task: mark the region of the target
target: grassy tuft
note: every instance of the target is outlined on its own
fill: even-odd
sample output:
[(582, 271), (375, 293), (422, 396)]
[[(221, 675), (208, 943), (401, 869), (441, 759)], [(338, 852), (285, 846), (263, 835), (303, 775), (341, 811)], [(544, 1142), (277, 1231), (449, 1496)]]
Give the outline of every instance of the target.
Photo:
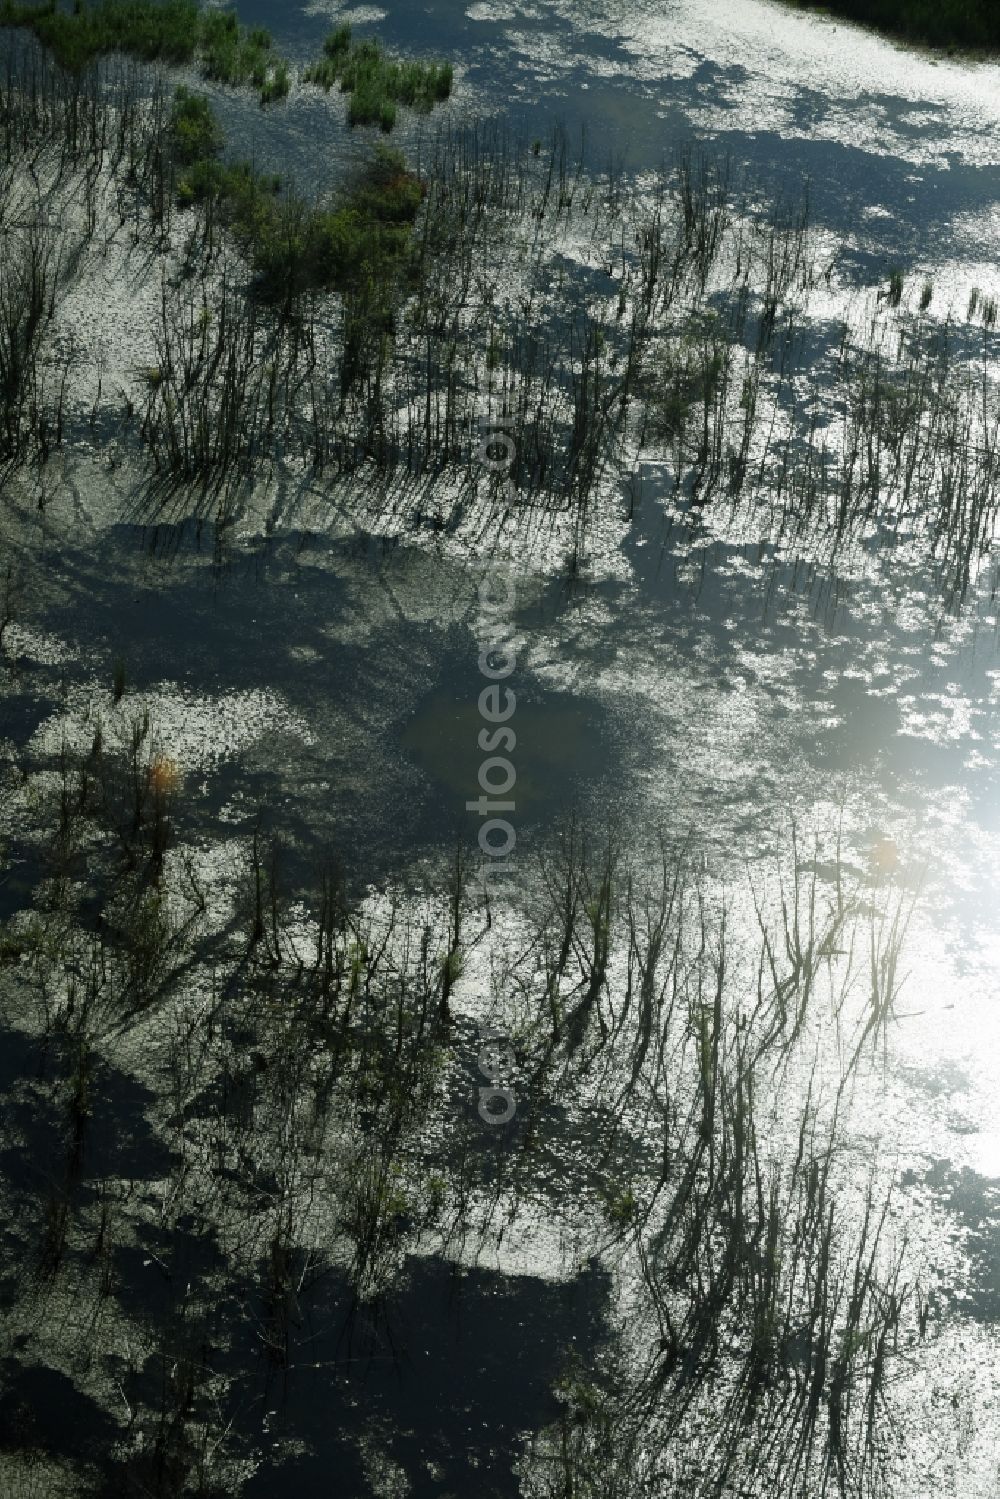
[(394, 127), (397, 103), (425, 113), (450, 96), (453, 79), (452, 65), (445, 63), (396, 62), (387, 57), (376, 39), (352, 41), (350, 25), (341, 25), (327, 37), (321, 59), (306, 71), (303, 78), (328, 90), (338, 81), (342, 91), (350, 94), (349, 121), (351, 125), (377, 124), (387, 133)]

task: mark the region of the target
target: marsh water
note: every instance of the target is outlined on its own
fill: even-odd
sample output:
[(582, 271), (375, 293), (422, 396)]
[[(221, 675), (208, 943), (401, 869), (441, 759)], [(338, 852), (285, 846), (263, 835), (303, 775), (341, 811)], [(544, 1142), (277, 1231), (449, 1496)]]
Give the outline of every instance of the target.
[[(920, 1250), (918, 1318), (895, 1377), (893, 1491), (905, 1497), (995, 1494), (1000, 1302), (1000, 910), (1000, 609), (991, 554), (977, 555), (960, 589), (919, 539), (919, 515), (830, 556), (795, 536), (778, 537), (728, 503), (690, 504), (663, 455), (647, 449), (605, 489), (584, 531), (529, 530), (516, 576), (516, 838), (525, 889), (568, 824), (614, 833), (641, 871), (655, 870), (661, 843), (696, 847), (701, 886), (753, 925), (745, 891), (791, 858), (831, 890), (844, 879), (912, 907), (891, 1015), (854, 1092), (844, 1168), (862, 1187), (876, 1166), (894, 1180), (893, 1227)], [(112, 662), (126, 663), (126, 704), (149, 706), (159, 748), (184, 774), (175, 825), (222, 888), (227, 850), (256, 826), (280, 833), (289, 881), (332, 850), (354, 900), (376, 906), (390, 886), (404, 903), (477, 836), (480, 697), (475, 591), (488, 561), (446, 524), (377, 525), (288, 481), (240, 514), (193, 516), (176, 497), (165, 514), (133, 499), (127, 469), (95, 469), (99, 438), (83, 425), (76, 448), (16, 504), (16, 606), (4, 633), (3, 738), (8, 762), (83, 741), (99, 709), (112, 719)], [(641, 181), (694, 144), (750, 183), (756, 201), (797, 206), (807, 191), (810, 229), (833, 271), (805, 329), (823, 366), (843, 307), (861, 324), (881, 307), (891, 272), (902, 272), (904, 313), (932, 281), (931, 326), (964, 328), (970, 294), (1000, 296), (1000, 65), (929, 56), (766, 0), (432, 1), (349, 8), (319, 0), (303, 8), (246, 0), (240, 19), (267, 25), (292, 64), (307, 63), (337, 20), (401, 53), (454, 60), (453, 117), (494, 117), (526, 143), (562, 126), (590, 172)], [(226, 1341), (204, 1355), (218, 1384), (219, 1423), (244, 1443), (226, 1479), (231, 1495), (569, 1495), (530, 1443), (557, 1419), (564, 1370), (598, 1364), (624, 1315), (611, 1285), (620, 1265), (588, 1235), (587, 1131), (605, 1128), (599, 1094), (573, 1115), (551, 1099), (532, 1121), (537, 1176), (509, 1233), (409, 1244), (388, 1287), (358, 1305), (342, 1263), (301, 1281), (290, 1351), (280, 1369), (260, 1358), (255, 1291), (216, 1308)], [(72, 1493), (77, 1458), (90, 1481), (121, 1432), (109, 1364), (106, 1406), (75, 1384), (72, 1354), (25, 1352), (31, 1333), (14, 1311), (0, 1386), (0, 1420), (50, 1466), (11, 1470), (9, 1493)], [(296, 92), (279, 111), (219, 93), (229, 134), (309, 190), (336, 180), (348, 152), (336, 97)], [(98, 1075), (86, 1175), (157, 1191), (174, 1169), (136, 1060)], [(145, 1328), (181, 1283), (217, 1286), (214, 1244), (194, 1224), (164, 1220), (123, 1245), (114, 1263), (120, 1299), (137, 1305)], [(24, 1080), (36, 1065), (27, 1041), (6, 1030), (8, 1210), (34, 1188), (57, 1132)], [(37, 880), (36, 852), (13, 818), (5, 827), (11, 862), (0, 895), (4, 918), (20, 911)], [(472, 962), (454, 996), (465, 1081), (448, 1106), (475, 1121)], [(524, 1144), (517, 1126), (472, 1134), (485, 1196)], [(415, 156), (439, 118), (400, 121), (399, 145)], [(49, 1316), (79, 1330), (72, 1288), (50, 1291)], [(148, 1397), (146, 1369), (119, 1387), (125, 1408)], [(974, 369), (995, 332), (979, 330), (960, 356)], [(752, 1474), (712, 1492), (771, 1494)]]

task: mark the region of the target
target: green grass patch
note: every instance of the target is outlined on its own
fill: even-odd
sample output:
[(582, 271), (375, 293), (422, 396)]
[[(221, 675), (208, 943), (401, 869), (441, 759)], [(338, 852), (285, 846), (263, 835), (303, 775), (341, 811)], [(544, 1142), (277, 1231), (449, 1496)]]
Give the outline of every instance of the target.
[(96, 4), (75, 0), (72, 9), (59, 8), (55, 3), (24, 4), (11, 0), (0, 0), (0, 24), (30, 29), (61, 66), (77, 72), (102, 55), (119, 51), (147, 60), (181, 65), (197, 63), (206, 77), (237, 87), (254, 87), (263, 105), (285, 96), (289, 87), (287, 64), (274, 53), (270, 35), (263, 27), (243, 28), (233, 11), (202, 11), (195, 0), (96, 0)]
[(303, 73), (304, 80), (321, 86), (328, 91), (336, 83), (350, 96), (349, 121), (351, 125), (378, 124), (386, 133), (392, 130), (396, 120), (396, 106), (402, 105), (425, 113), (450, 96), (453, 79), (452, 64), (395, 61), (387, 57), (377, 39), (352, 40), (350, 25), (342, 25), (327, 37), (322, 58)]

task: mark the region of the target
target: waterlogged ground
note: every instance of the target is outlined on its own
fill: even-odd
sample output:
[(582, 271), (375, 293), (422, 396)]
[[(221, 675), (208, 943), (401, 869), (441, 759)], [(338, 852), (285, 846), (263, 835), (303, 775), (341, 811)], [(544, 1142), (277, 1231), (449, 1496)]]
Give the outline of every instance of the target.
[[(415, 495), (273, 471), (224, 515), (187, 490), (151, 495), (116, 411), (48, 461), (7, 477), (3, 607), (4, 1220), (3, 1482), (11, 1493), (152, 1493), (454, 1495), (861, 1493), (878, 1482), (903, 1499), (996, 1493), (1000, 1213), (998, 849), (1000, 676), (995, 568), (987, 548), (952, 557), (927, 544), (937, 469), (890, 528), (876, 513), (838, 546), (767, 479), (742, 501), (692, 496), (680, 450), (631, 431), (582, 521), (526, 504), (501, 518), (446, 477)], [(840, 321), (890, 351), (916, 327), (947, 335), (959, 384), (993, 381), (995, 331), (967, 308), (996, 294), (997, 68), (917, 55), (841, 25), (767, 5), (486, 4), (241, 10), (304, 63), (334, 19), (375, 26), (388, 45), (456, 60), (454, 114), (500, 114), (528, 138), (585, 125), (594, 173), (617, 157), (629, 182), (693, 138), (728, 156), (752, 188), (748, 220), (779, 195), (795, 210), (808, 179), (815, 278), (796, 303), (799, 368), (765, 410), (828, 408)], [(516, 563), (516, 872), (489, 900), (469, 882), (458, 935), (449, 890), (456, 845), (474, 848), (479, 689), (476, 589), (482, 571)], [(303, 179), (326, 183), (343, 171), (342, 100), (294, 92), (267, 118), (231, 99), (225, 117)], [(155, 285), (134, 261), (120, 331), (104, 332), (91, 281), (63, 316), (106, 361), (105, 389), (154, 361)], [(480, 1024), (489, 1016), (511, 1040), (516, 1119), (490, 1128), (475, 1113)], [(614, 306), (588, 231), (567, 230), (562, 266)], [(985, 399), (976, 440), (990, 493), (993, 406)], [(327, 921), (321, 867), (343, 878), (343, 918)], [(120, 296), (130, 251), (112, 247), (110, 287)], [(79, 411), (97, 398), (91, 359), (80, 370)], [(884, 305), (894, 268), (904, 273), (898, 309)], [(280, 866), (252, 854), (277, 836)], [(400, 131), (414, 150), (427, 121)]]

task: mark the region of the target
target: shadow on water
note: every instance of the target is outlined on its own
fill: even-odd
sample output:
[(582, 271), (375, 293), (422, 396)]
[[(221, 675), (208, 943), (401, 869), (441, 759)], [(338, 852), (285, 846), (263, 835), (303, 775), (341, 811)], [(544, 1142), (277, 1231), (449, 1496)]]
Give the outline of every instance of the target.
[[(534, 693), (526, 700), (521, 695), (511, 722), (518, 739), (508, 755), (516, 770), (516, 785), (508, 795), (515, 801), (518, 822), (545, 823), (556, 820), (579, 801), (583, 793), (600, 785), (608, 768), (608, 726), (596, 705), (578, 700), (561, 705), (558, 697)], [(447, 688), (434, 691), (419, 707), (402, 734), (401, 743), (436, 784), (435, 812), (445, 826), (466, 803), (483, 795), (478, 772), (488, 752), (477, 743), (479, 734), (489, 734), (476, 702), (483, 685), (460, 670), (450, 673)]]
[[(277, 689), (290, 712), (312, 732), (312, 744), (285, 735), (278, 759), (264, 749), (237, 766), (224, 758), (212, 772), (210, 803), (279, 804), (284, 833), (304, 848), (334, 842), (349, 861), (362, 855), (370, 875), (382, 856), (390, 869), (403, 849), (449, 846), (473, 824), (464, 803), (480, 796), (480, 693), (489, 684), (477, 669), (478, 644), (468, 610), (473, 581), (455, 571), (451, 618), (409, 617), (400, 630), (400, 610), (410, 610), (429, 560), (419, 551), (297, 537), (268, 542), (219, 571), (212, 527), (156, 532), (153, 556), (147, 530), (119, 527), (99, 560), (90, 552), (69, 548), (51, 571), (61, 579), (38, 623), (63, 631), (69, 609), (85, 659), (51, 671), (54, 698), (62, 681), (105, 671), (108, 690), (115, 657), (125, 660), (129, 694), (151, 694), (153, 704), (165, 683), (192, 697)], [(528, 671), (523, 651), (516, 673), (516, 818), (547, 827), (584, 799), (603, 804), (611, 793), (621, 752), (613, 719), (589, 693), (549, 691)], [(24, 744), (46, 716), (38, 701), (25, 698), (20, 739)], [(564, 591), (556, 587), (545, 593), (545, 613), (565, 607)], [(368, 765), (368, 775), (359, 783), (357, 763)]]
[(325, 1499), (333, 1490), (359, 1498), (377, 1492), (362, 1460), (358, 1436), (404, 1471), (413, 1499), (477, 1493), (496, 1499), (512, 1499), (521, 1491), (514, 1470), (523, 1436), (554, 1416), (556, 1407), (550, 1392), (564, 1369), (569, 1348), (582, 1359), (594, 1360), (602, 1342), (601, 1319), (609, 1289), (607, 1273), (595, 1268), (568, 1282), (549, 1282), (526, 1276), (503, 1276), (482, 1268), (462, 1270), (438, 1258), (411, 1259), (389, 1304), (344, 1310), (346, 1290), (333, 1276), (301, 1331), (301, 1358), (266, 1395), (275, 1437), (285, 1431), (310, 1445), (312, 1451), (275, 1469), (264, 1464), (244, 1491), (248, 1499), (272, 1495), (277, 1481), (308, 1499)]
[(26, 1365), (16, 1358), (0, 1359), (0, 1453), (44, 1452), (51, 1457), (94, 1463), (102, 1461), (117, 1436), (116, 1426), (97, 1401), (84, 1394), (72, 1378), (61, 1371), (37, 1365)]

